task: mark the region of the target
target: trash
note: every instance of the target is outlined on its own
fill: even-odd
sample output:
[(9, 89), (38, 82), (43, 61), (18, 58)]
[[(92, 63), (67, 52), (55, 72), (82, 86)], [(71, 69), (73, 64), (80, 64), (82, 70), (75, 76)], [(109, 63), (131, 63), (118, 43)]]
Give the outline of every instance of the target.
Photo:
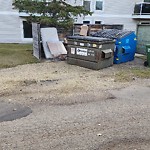
[(99, 136), (102, 136), (102, 134), (100, 133), (96, 134)]
[(124, 37), (132, 33), (132, 31), (121, 30), (113, 29), (104, 29), (106, 30), (101, 30), (95, 33), (91, 33), (91, 36), (98, 37), (108, 38), (115, 39)]
[(136, 78), (134, 77), (131, 79), (136, 80)]
[(66, 55), (67, 53), (67, 52), (62, 42), (60, 41), (59, 40), (57, 32), (57, 29), (52, 27), (53, 28), (41, 28), (41, 32), (42, 42), (43, 48), (45, 55), (45, 56), (47, 59), (52, 58), (58, 57), (58, 56), (62, 55)]
[(16, 111), (18, 109), (14, 108), (13, 111)]
[(88, 26), (86, 25), (82, 25), (81, 28), (80, 32), (80, 36), (87, 36), (88, 30)]
[(63, 54), (63, 55), (66, 54), (67, 54), (67, 52), (62, 42), (58, 41), (59, 42), (47, 42), (47, 45), (50, 51), (52, 56), (54, 57), (52, 58), (56, 58)]

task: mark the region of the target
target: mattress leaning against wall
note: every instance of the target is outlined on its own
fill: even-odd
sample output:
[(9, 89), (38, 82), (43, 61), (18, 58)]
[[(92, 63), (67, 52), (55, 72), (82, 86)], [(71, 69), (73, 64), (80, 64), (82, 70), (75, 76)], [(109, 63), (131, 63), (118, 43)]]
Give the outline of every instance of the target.
[(58, 56), (62, 54), (62, 55), (65, 54), (63, 55), (67, 54), (67, 52), (62, 42), (60, 41), (59, 40), (57, 30), (57, 29), (52, 27), (50, 28), (41, 28), (41, 35), (43, 48), (45, 55), (46, 59), (53, 59), (53, 58)]

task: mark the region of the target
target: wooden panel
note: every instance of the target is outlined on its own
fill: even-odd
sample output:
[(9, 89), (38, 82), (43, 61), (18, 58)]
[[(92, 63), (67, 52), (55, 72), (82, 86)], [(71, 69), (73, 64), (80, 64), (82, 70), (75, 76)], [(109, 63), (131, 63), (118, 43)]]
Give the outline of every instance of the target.
[(40, 30), (40, 25), (35, 23), (32, 23), (32, 29), (33, 43), (33, 54), (36, 58), (41, 59), (41, 45)]
[[(115, 24), (110, 25), (106, 24), (88, 24), (88, 29), (89, 27), (88, 31), (88, 35), (90, 35), (90, 33), (96, 32), (103, 29), (121, 29), (119, 30), (123, 29), (123, 25)], [(80, 35), (81, 26), (84, 24), (74, 24), (74, 30), (73, 35)]]
[(84, 24), (74, 24), (73, 29), (73, 35), (80, 35), (81, 26)]
[(96, 32), (103, 29), (103, 26), (102, 25), (98, 25), (94, 24), (95, 25), (90, 25), (89, 28), (89, 34), (93, 32)]

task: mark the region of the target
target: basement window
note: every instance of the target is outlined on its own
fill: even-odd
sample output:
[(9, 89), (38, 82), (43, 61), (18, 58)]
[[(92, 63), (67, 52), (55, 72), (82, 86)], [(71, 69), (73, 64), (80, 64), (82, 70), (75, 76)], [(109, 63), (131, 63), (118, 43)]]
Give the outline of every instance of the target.
[(95, 21), (95, 24), (101, 24), (101, 21)]
[(90, 24), (90, 21), (83, 21), (83, 24)]

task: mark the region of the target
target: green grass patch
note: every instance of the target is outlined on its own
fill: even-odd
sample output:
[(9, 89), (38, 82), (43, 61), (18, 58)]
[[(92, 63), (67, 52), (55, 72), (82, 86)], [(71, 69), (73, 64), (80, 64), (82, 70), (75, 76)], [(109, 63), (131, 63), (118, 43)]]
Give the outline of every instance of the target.
[(149, 79), (150, 77), (150, 68), (142, 68), (144, 69), (136, 68), (133, 68), (129, 69), (123, 70), (117, 73), (115, 77), (115, 81), (124, 82), (128, 82), (134, 80), (136, 78)]
[(132, 69), (131, 70), (132, 74), (139, 78), (150, 78), (150, 69), (144, 69), (134, 68)]
[(32, 48), (32, 44), (0, 44), (0, 68), (5, 68), (14, 67), (18, 65), (28, 64), (31, 63), (36, 63), (40, 61), (38, 60), (32, 55), (33, 51)]

